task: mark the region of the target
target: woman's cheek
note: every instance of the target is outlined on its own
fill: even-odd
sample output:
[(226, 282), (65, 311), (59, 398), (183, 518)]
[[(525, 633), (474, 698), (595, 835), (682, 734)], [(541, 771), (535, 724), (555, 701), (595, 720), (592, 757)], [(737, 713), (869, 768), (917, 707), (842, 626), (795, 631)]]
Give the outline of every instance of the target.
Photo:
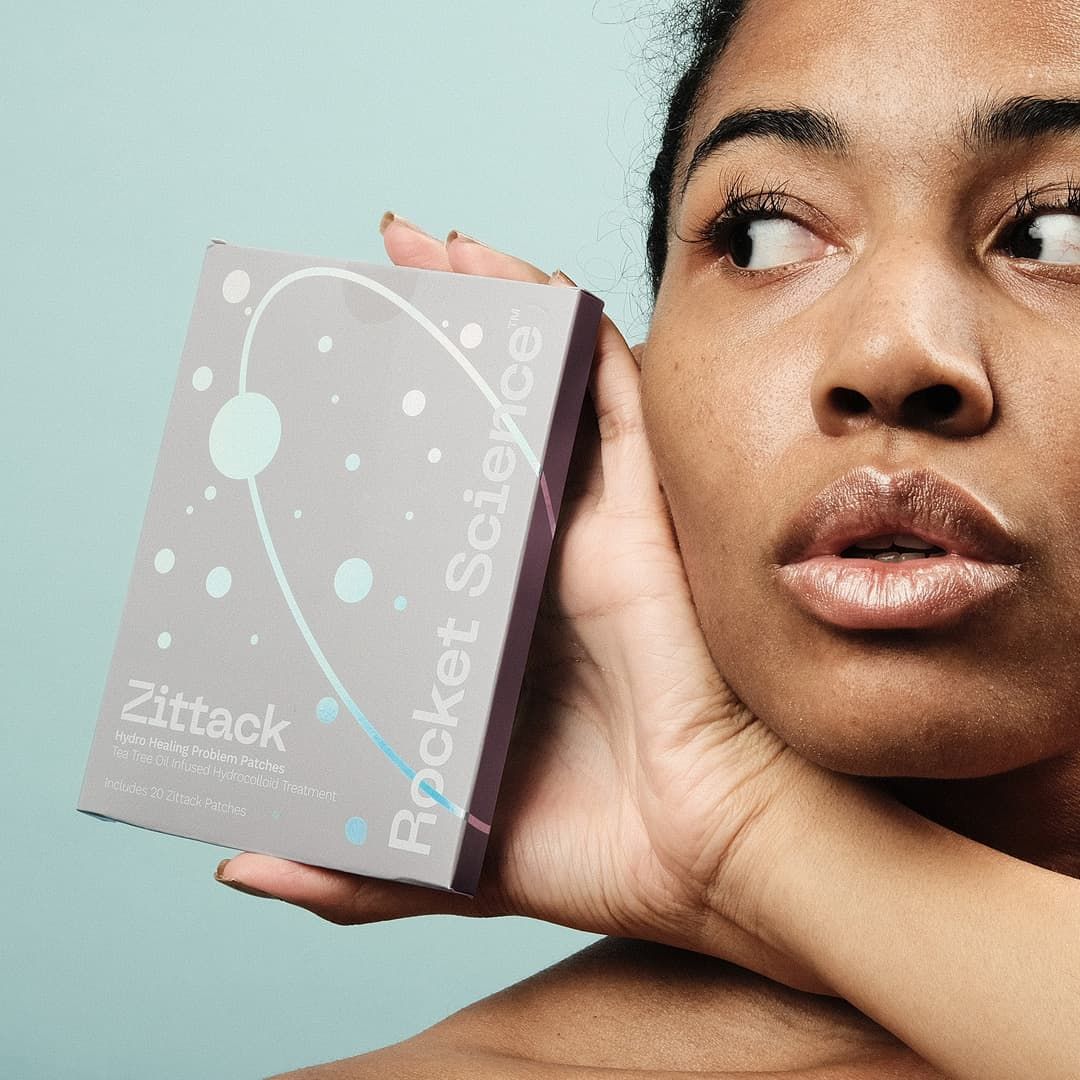
[(753, 526), (757, 475), (738, 419), (716, 407), (713, 395), (684, 385), (673, 394), (675, 379), (664, 384), (665, 394), (654, 394), (650, 386), (643, 387), (643, 415), (694, 600), (711, 648), (718, 650), (724, 645), (723, 636), (734, 620), (723, 617), (733, 601), (742, 607), (740, 573), (746, 570), (748, 534)]

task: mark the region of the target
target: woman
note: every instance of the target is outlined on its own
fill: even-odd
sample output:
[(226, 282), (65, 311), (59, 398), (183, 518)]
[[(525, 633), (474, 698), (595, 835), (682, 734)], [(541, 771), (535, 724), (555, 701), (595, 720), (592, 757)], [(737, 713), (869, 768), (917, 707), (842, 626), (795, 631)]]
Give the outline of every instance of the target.
[[(690, 65), (676, 89), (651, 184), (655, 214), (648, 238), (656, 301), (646, 343), (631, 353), (610, 321), (603, 325), (575, 456), (575, 489), (565, 505), (481, 891), (475, 900), (243, 854), (219, 868), (221, 880), (301, 905), (337, 922), (366, 922), (428, 912), (531, 915), (613, 937), (397, 1046), (298, 1076), (548, 1076), (760, 1073), (810, 1077), (1080, 1077), (1080, 756), (1080, 578), (1073, 549), (1080, 501), (1080, 12), (1074, 3), (878, 3), (873, 0), (750, 0), (699, 6)], [(393, 262), (544, 282), (546, 272), (453, 232), (443, 243), (390, 215), (383, 239)]]

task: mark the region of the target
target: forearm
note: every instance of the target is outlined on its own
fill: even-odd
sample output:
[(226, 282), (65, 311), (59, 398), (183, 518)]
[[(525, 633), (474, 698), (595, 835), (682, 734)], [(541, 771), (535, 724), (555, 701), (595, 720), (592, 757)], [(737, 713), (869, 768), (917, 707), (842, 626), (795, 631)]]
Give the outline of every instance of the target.
[(1020, 1076), (1075, 1080), (1080, 1070), (1080, 881), (1025, 863), (940, 827), (865, 784), (839, 777), (826, 798), (784, 808), (788, 821), (798, 821), (805, 831), (778, 850), (755, 903), (758, 933), (766, 940), (814, 968), (829, 986), (950, 1076), (975, 1080), (1013, 1080)]

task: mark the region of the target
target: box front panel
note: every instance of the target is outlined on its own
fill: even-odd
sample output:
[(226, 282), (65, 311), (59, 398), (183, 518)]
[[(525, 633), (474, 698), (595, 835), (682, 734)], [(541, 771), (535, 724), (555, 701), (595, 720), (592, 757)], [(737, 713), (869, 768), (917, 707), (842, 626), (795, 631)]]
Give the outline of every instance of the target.
[(444, 885), (451, 881), (481, 751), (529, 518), (543, 499), (537, 482), (575, 299), (570, 290), (332, 261), (216, 243), (207, 251), (79, 808), (163, 831), (374, 875)]

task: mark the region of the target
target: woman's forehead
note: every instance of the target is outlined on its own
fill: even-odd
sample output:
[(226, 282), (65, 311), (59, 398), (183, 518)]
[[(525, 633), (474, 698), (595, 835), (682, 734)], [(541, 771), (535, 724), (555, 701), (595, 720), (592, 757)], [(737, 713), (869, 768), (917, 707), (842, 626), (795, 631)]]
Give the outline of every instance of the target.
[(1080, 0), (1055, 0), (1037, 4), (1015, 0), (981, 0), (976, 6), (964, 0), (841, 0), (825, 5), (818, 0), (749, 0), (724, 52), (704, 86), (690, 131), (683, 143), (676, 183), (681, 183), (694, 151), (721, 119), (737, 111), (756, 108), (807, 108), (840, 124), (845, 148), (861, 157), (906, 155), (915, 143), (928, 158), (936, 147), (946, 155), (979, 151), (979, 139), (970, 139), (998, 106), (1024, 96), (1052, 99), (1080, 99)]

